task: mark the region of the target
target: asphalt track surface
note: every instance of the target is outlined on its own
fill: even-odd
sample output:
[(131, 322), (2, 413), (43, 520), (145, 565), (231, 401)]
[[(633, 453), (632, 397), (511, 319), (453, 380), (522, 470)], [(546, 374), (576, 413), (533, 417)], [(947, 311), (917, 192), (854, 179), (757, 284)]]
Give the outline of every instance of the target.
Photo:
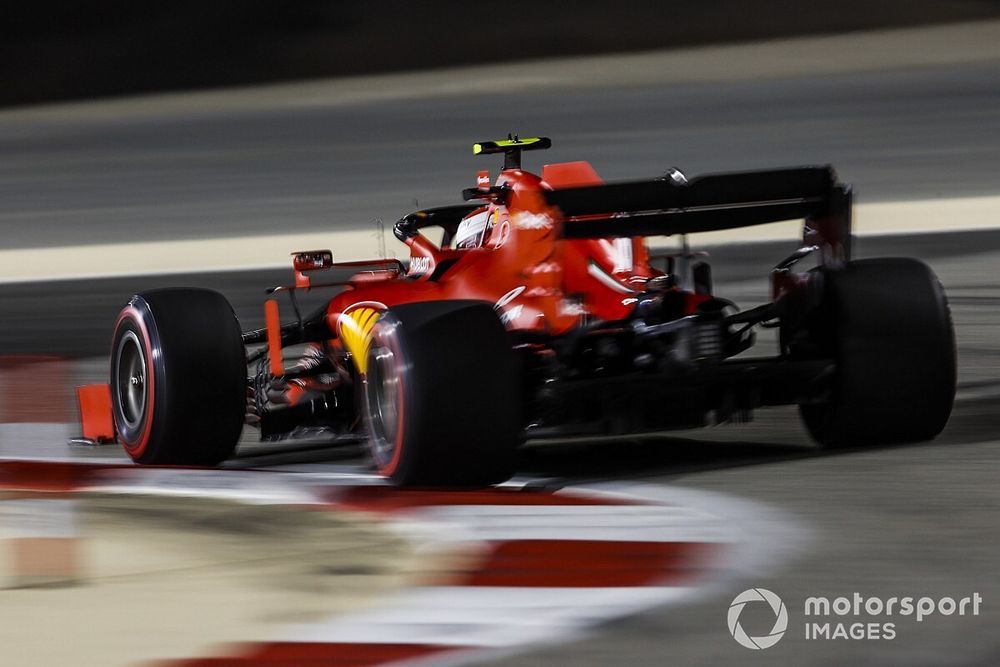
[(857, 184), (861, 202), (996, 194), (996, 166), (1000, 160), (1000, 61), (984, 63), (753, 81), (597, 88), (523, 93), (479, 92), (468, 97), (453, 96), (286, 109), (150, 114), (120, 117), (0, 122), (0, 217), (5, 249), (170, 239), (191, 239), (275, 233), (373, 228), (375, 218), (391, 221), (415, 207), (455, 203), (478, 169), (499, 167), (496, 158), (473, 158), (470, 143), (511, 133), (551, 135), (555, 147), (544, 155), (526, 154), (525, 165), (587, 158), (606, 179), (643, 178), (675, 165), (688, 173), (832, 162), (844, 180)]
[[(479, 163), (463, 156), (469, 140), (523, 128), (554, 136), (558, 148), (545, 159), (590, 158), (608, 178), (636, 177), (675, 164), (693, 172), (829, 160), (871, 200), (996, 193), (1000, 160), (1000, 65), (986, 64), (744, 84), (684, 85), (665, 90), (602, 91), (517, 98), (431, 101), (336, 111), (75, 124), (2, 137), (4, 194), (0, 206), (8, 247), (272, 231), (277, 218), (291, 230), (336, 228), (331, 219), (364, 222), (368, 216), (390, 217), (413, 206), (449, 202)], [(811, 534), (781, 564), (744, 583), (776, 591), (790, 608), (790, 631), (777, 647), (749, 652), (728, 638), (726, 611), (738, 589), (720, 591), (684, 609), (648, 613), (612, 624), (580, 641), (509, 659), (498, 664), (658, 665), (721, 664), (995, 665), (1000, 662), (1000, 580), (997, 576), (1000, 498), (995, 466), (1000, 453), (1000, 279), (1000, 231), (859, 239), (857, 255), (915, 255), (931, 263), (949, 293), (959, 342), (960, 394), (949, 427), (931, 444), (829, 453), (812, 448), (792, 408), (759, 412), (756, 422), (647, 440), (588, 445), (533, 447), (524, 452), (522, 469), (558, 484), (621, 478), (719, 491), (782, 508), (808, 526)], [(287, 279), (287, 273), (200, 275), (3, 286), (3, 351), (102, 355), (117, 307), (136, 289), (167, 284), (200, 284), (222, 288), (250, 326), (257, 321), (263, 287)], [(856, 591), (868, 596), (984, 596), (981, 616), (880, 619), (897, 621), (897, 639), (808, 641), (802, 638), (802, 604), (809, 595), (850, 596)], [(765, 271), (787, 248), (771, 243), (715, 252), (718, 292), (746, 306), (765, 298)], [(294, 469), (363, 465), (346, 452), (306, 449), (234, 461), (235, 466), (271, 465)], [(749, 634), (764, 634), (771, 624), (760, 618)]]

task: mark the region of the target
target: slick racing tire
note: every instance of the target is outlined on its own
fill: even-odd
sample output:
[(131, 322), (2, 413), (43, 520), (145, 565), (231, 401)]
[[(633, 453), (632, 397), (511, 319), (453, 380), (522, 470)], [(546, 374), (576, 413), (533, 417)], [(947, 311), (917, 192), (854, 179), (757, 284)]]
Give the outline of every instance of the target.
[(811, 435), (826, 447), (847, 447), (924, 441), (932, 439), (942, 431), (950, 415), (956, 389), (956, 356), (953, 326), (944, 290), (931, 269), (920, 261), (904, 258), (886, 258), (849, 262), (843, 270), (824, 270), (822, 302), (810, 321), (811, 336), (818, 348), (833, 356), (836, 366), (828, 402), (800, 406), (802, 418)]
[(200, 289), (162, 289), (135, 295), (120, 313), (113, 338), (110, 377), (113, 415), (118, 438), (131, 458), (138, 463), (209, 466), (216, 465), (233, 454), (242, 430), (246, 405), (246, 361), (240, 326), (228, 301), (218, 292)]
[(363, 375), (364, 398), (363, 407), (368, 427), (370, 453), (379, 472), (396, 484), (406, 486), (477, 487), (505, 481), (513, 474), (521, 429), (518, 362), (507, 333), (490, 305), (473, 301), (443, 301), (402, 305), (383, 312), (373, 327)]

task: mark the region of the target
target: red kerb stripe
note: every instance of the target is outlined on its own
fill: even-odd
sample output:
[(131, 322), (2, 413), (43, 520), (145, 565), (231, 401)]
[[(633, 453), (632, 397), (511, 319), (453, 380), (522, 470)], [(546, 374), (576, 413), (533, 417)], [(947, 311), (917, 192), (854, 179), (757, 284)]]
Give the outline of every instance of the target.
[(656, 584), (671, 585), (689, 583), (710, 569), (716, 546), (709, 543), (693, 542), (604, 541), (596, 540), (513, 540), (494, 543), (491, 554), (458, 580), (460, 584), (473, 586), (544, 587), (632, 587)]
[(101, 471), (119, 468), (133, 468), (127, 464), (94, 464), (52, 461), (35, 461), (7, 460), (0, 462), (0, 488), (5, 489), (57, 492), (73, 491), (85, 486)]
[(160, 663), (160, 667), (368, 667), (404, 660), (418, 658), (465, 649), (460, 648), (428, 645), (406, 644), (323, 643), (276, 642), (247, 645), (238, 654), (227, 657), (201, 658)]
[(630, 501), (571, 493), (556, 494), (546, 490), (503, 487), (462, 491), (400, 489), (387, 486), (360, 486), (333, 490), (328, 497), (329, 502), (338, 508), (383, 513), (393, 513), (435, 506), (469, 505), (474, 506), (492, 505), (509, 506), (617, 506), (640, 504)]

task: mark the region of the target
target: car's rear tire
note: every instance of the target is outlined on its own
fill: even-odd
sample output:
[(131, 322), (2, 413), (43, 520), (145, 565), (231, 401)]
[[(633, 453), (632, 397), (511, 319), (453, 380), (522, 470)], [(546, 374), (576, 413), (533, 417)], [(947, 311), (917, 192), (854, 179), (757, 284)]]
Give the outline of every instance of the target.
[(809, 319), (810, 339), (815, 348), (833, 356), (836, 368), (828, 401), (799, 407), (807, 429), (818, 442), (827, 447), (847, 447), (924, 441), (935, 438), (943, 429), (951, 413), (956, 387), (956, 357), (953, 327), (945, 293), (933, 271), (920, 261), (906, 258), (885, 258), (849, 262), (842, 270), (823, 271), (823, 296), (820, 306)]
[(232, 456), (242, 431), (246, 405), (246, 361), (240, 326), (228, 301), (218, 292), (200, 289), (162, 289), (135, 295), (120, 313), (115, 329), (111, 352), (111, 388), (113, 417), (119, 441), (133, 460), (141, 464), (215, 465)]
[(517, 359), (506, 331), (490, 305), (471, 301), (447, 301), (399, 305), (382, 313), (373, 328), (364, 371), (364, 410), (369, 430), (369, 443), (372, 457), (379, 472), (398, 485), (469, 487), (505, 482), (514, 472), (516, 452), (522, 430)]

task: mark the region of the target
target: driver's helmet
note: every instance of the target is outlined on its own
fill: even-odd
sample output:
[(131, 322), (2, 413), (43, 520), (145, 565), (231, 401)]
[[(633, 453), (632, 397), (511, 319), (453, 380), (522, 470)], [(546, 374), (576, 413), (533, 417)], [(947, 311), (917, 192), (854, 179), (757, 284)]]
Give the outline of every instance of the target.
[(487, 234), (490, 215), (489, 210), (484, 210), (473, 214), (463, 219), (458, 226), (455, 233), (453, 243), (454, 249), (468, 249), (481, 247), (485, 240)]

